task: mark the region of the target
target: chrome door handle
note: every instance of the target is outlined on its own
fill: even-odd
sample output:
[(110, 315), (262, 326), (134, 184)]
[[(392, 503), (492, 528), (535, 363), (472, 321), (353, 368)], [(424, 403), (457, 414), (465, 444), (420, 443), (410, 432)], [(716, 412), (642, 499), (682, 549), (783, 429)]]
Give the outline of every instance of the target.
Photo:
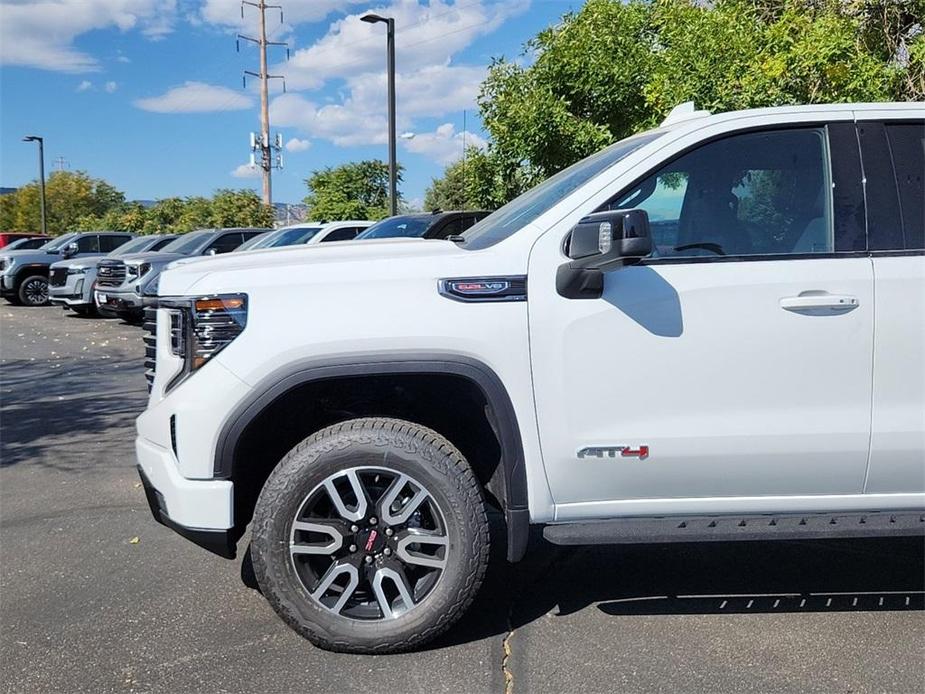
[(780, 299), (780, 306), (785, 310), (801, 313), (810, 313), (822, 315), (836, 313), (842, 313), (856, 309), (859, 305), (858, 297), (847, 295), (835, 295), (824, 292), (804, 292), (797, 296), (787, 297)]

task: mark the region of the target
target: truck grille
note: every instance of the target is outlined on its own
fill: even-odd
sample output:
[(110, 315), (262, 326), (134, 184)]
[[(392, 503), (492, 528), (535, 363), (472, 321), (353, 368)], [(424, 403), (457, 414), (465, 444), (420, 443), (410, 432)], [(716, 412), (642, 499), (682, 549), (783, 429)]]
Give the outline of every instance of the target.
[(97, 276), (97, 285), (102, 286), (114, 287), (122, 285), (126, 277), (126, 267), (124, 263), (120, 262), (112, 262), (99, 265)]
[(149, 392), (151, 391), (155, 375), (156, 363), (157, 318), (157, 308), (146, 308), (144, 311), (144, 321), (142, 327), (146, 332), (143, 336), (143, 341), (145, 345), (145, 358), (144, 362), (145, 372)]
[(63, 286), (66, 284), (67, 276), (67, 268), (54, 268), (50, 270), (49, 281), (49, 285), (55, 287)]

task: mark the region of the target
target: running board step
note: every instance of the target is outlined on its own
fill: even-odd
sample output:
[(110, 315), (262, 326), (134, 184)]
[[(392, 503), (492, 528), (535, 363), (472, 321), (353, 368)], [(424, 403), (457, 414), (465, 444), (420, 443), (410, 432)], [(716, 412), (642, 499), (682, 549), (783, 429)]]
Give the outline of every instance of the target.
[(898, 512), (845, 513), (831, 514), (786, 514), (743, 516), (693, 516), (633, 517), (546, 525), (542, 533), (549, 542), (560, 545), (626, 544), (726, 541), (749, 541), (769, 539), (797, 539), (852, 538), (925, 535), (925, 512), (919, 511)]

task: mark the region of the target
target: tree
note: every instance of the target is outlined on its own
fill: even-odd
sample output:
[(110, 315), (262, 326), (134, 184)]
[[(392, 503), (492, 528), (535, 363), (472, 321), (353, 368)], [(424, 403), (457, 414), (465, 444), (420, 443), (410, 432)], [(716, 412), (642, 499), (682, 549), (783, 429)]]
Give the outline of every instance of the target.
[[(79, 228), (83, 220), (90, 218), (100, 218), (111, 210), (120, 208), (124, 203), (124, 194), (102, 179), (93, 178), (83, 171), (59, 171), (51, 174), (46, 183), (47, 225), (49, 233), (58, 234)], [(41, 229), (40, 190), (37, 182), (30, 182), (15, 192), (3, 197), (3, 227), (23, 231), (35, 231)]]
[(455, 161), (447, 166), (442, 177), (433, 179), (425, 194), (423, 206), (426, 211), (438, 209), (445, 210), (462, 210), (478, 208), (468, 174), (472, 167), (470, 157), (477, 156), (477, 150), (467, 152), (466, 158)]
[(474, 158), (471, 172), (474, 201), (485, 207), (502, 203), (570, 164), (625, 136), (657, 125), (674, 105), (692, 99), (700, 108), (721, 111), (782, 104), (925, 99), (925, 0), (715, 0), (709, 3), (692, 0), (589, 0), (579, 12), (565, 15), (560, 23), (541, 32), (525, 46), (534, 59), (528, 66), (502, 59), (493, 62), (478, 98), (483, 122), (491, 138), (487, 151)]
[[(387, 164), (379, 160), (365, 160), (314, 171), (305, 182), (309, 191), (304, 201), (308, 208), (308, 219), (320, 221), (335, 221), (349, 219), (365, 219), (376, 220), (389, 216), (388, 184), (389, 180)], [(397, 180), (401, 181), (401, 166), (399, 168)]]
[(246, 189), (239, 190), (221, 189), (214, 194), (211, 204), (210, 226), (218, 228), (238, 226), (247, 227), (272, 227), (274, 216), (272, 208), (264, 205), (260, 197), (254, 191)]

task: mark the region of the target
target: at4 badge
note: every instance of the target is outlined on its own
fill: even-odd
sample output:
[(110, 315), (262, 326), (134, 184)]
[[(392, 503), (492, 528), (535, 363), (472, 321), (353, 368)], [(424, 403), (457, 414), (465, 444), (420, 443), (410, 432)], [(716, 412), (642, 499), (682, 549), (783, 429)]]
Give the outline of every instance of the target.
[(641, 445), (637, 447), (625, 446), (592, 446), (581, 448), (577, 453), (578, 459), (593, 458), (601, 459), (610, 458), (636, 458), (643, 461), (649, 457), (649, 445)]

